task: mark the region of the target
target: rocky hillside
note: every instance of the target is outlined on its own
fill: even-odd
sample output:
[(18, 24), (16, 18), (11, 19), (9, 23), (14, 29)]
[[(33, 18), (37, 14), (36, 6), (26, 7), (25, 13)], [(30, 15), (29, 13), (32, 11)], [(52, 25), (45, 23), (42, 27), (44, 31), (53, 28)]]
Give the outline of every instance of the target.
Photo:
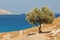
[[(42, 31), (44, 32), (39, 34), (38, 32), (38, 28), (36, 27), (23, 30), (11, 32), (0, 33), (0, 40), (60, 40), (60, 17), (59, 17), (55, 19), (52, 24), (42, 24)], [(47, 34), (48, 31), (52, 31), (48, 33)]]

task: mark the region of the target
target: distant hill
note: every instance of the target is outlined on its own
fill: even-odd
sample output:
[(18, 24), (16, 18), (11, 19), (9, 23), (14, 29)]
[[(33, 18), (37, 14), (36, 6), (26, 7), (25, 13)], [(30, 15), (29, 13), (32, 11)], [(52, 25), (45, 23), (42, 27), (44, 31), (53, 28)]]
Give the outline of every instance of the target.
[(0, 9), (0, 14), (10, 14), (12, 12), (2, 9)]

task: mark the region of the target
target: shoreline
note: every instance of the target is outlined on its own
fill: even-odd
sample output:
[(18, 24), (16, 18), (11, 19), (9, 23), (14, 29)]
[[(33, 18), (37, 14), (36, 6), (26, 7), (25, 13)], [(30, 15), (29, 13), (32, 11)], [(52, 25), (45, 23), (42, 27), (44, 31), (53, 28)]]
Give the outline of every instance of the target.
[[(42, 30), (43, 32), (47, 32), (47, 30), (52, 32), (51, 33), (40, 33), (40, 34), (38, 33), (38, 28), (37, 27), (29, 28), (24, 30), (19, 30), (19, 31), (5, 32), (0, 34), (0, 40), (2, 39), (2, 40), (4, 39), (4, 40), (6, 39), (9, 38), (9, 40), (15, 40), (15, 39), (19, 39), (19, 40), (22, 39), (22, 40), (25, 40), (26, 37), (27, 39), (31, 39), (32, 36), (32, 39), (36, 39), (38, 37), (38, 39), (45, 38), (49, 37), (50, 38), (51, 38), (50, 36), (55, 37), (54, 33), (55, 33), (56, 30), (56, 34), (58, 38), (60, 38), (60, 17), (56, 18), (52, 24), (49, 24), (47, 25), (47, 24), (44, 24), (42, 25)], [(30, 34), (34, 34), (34, 35), (30, 35)], [(40, 37), (42, 37), (40, 38)], [(35, 34), (34, 33), (35, 33)], [(27, 36), (28, 35), (28, 36)], [(54, 36), (53, 36), (54, 35)], [(59, 35), (59, 36), (58, 35)], [(39, 36), (39, 37), (38, 37)], [(28, 37), (29, 37), (29, 38)], [(4, 38), (5, 38), (5, 39)]]

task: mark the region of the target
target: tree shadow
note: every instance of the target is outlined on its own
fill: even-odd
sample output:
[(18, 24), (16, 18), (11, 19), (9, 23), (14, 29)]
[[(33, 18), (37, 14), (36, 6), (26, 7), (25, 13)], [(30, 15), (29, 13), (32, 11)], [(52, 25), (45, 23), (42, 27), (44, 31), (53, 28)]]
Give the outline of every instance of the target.
[(43, 33), (50, 33), (52, 31), (47, 31), (45, 32), (40, 32)]
[(37, 34), (35, 33), (31, 33), (33, 34), (28, 34), (28, 36)]
[[(41, 34), (44, 33), (42, 34), (48, 33), (52, 32), (51, 31), (47, 31), (45, 32), (41, 32)], [(36, 33), (30, 33), (32, 34), (28, 34), (28, 36), (32, 35), (36, 35)], [(40, 33), (39, 32), (39, 34), (40, 34)]]

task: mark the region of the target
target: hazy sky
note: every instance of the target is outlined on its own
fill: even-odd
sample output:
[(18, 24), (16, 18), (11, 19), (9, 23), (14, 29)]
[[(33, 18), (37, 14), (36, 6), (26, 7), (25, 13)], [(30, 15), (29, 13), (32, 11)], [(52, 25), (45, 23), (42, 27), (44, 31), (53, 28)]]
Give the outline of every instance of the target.
[(55, 13), (60, 13), (60, 0), (0, 0), (0, 9), (3, 9), (8, 10), (12, 12), (21, 13), (25, 13), (31, 9), (35, 7), (39, 7), (40, 8), (45, 5), (49, 6)]

